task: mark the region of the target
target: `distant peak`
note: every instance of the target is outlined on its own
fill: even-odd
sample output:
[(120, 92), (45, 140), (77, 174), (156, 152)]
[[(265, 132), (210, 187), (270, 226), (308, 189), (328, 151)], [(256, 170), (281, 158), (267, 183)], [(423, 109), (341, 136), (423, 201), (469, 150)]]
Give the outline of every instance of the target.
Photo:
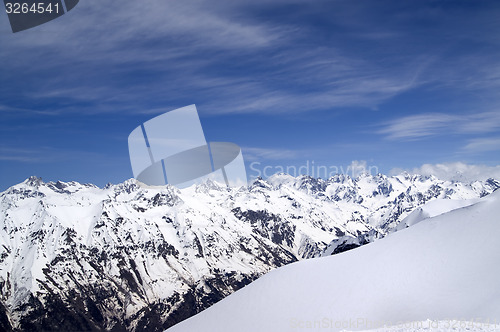
[(29, 178), (24, 181), (24, 183), (30, 186), (38, 187), (39, 185), (43, 183), (42, 178), (40, 177), (34, 176), (30, 176)]

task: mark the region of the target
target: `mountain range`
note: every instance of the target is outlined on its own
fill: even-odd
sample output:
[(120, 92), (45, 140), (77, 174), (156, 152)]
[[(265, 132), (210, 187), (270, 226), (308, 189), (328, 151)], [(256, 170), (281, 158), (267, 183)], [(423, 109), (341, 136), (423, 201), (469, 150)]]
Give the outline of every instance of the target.
[(370, 243), (457, 207), (471, 206), (500, 187), (500, 182), (494, 179), (471, 182), (444, 181), (434, 177), (404, 173), (397, 176), (363, 174), (356, 178), (338, 174), (326, 180), (304, 176), (294, 177), (284, 174), (277, 174), (266, 179), (257, 178), (248, 187), (232, 188), (210, 181), (181, 190), (172, 186), (146, 187), (132, 179), (119, 184), (99, 188), (95, 185), (72, 182), (44, 182), (35, 176), (0, 193), (0, 330), (133, 331), (142, 330), (161, 331), (198, 313), (278, 267), (299, 261), (336, 254)]
[(500, 231), (500, 190), (470, 204), (430, 217), (426, 217), (411, 226), (360, 248), (332, 256), (306, 260), (290, 264), (270, 272), (246, 287), (197, 315), (171, 328), (167, 332), (201, 331), (210, 332), (230, 332), (347, 331), (500, 331), (500, 286), (498, 277), (500, 273), (500, 249), (498, 238)]

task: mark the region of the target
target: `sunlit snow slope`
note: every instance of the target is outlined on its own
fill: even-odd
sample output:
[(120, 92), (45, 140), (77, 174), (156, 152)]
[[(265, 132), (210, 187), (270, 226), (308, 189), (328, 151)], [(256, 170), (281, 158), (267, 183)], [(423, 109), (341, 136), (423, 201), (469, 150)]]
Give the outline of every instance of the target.
[(302, 261), (285, 266), (271, 272), (208, 309), (168, 330), (173, 332), (182, 331), (252, 332), (257, 331), (307, 331), (364, 330), (379, 326), (384, 322), (389, 325), (401, 322), (436, 320), (445, 321), (459, 320), (500, 322), (500, 190), (473, 204), (424, 220), (411, 227), (359, 248), (333, 256)]

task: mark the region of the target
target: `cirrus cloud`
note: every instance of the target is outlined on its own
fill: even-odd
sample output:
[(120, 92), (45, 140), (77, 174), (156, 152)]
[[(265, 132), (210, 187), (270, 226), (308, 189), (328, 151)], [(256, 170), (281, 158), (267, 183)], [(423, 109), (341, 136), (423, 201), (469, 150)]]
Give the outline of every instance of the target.
[(418, 174), (428, 176), (432, 175), (442, 180), (457, 181), (466, 181), (470, 182), (478, 180), (485, 180), (492, 178), (500, 180), (500, 165), (492, 166), (469, 164), (461, 162), (454, 162), (450, 163), (425, 164), (417, 168), (414, 168), (410, 170), (406, 170), (399, 168), (395, 168), (390, 171), (390, 175), (396, 175), (405, 171), (414, 174)]
[(407, 116), (396, 119), (382, 125), (382, 129), (377, 132), (389, 139), (405, 139), (409, 140), (452, 133), (457, 134), (481, 134), (493, 132), (500, 129), (500, 112), (479, 112), (481, 113), (462, 114), (428, 113)]

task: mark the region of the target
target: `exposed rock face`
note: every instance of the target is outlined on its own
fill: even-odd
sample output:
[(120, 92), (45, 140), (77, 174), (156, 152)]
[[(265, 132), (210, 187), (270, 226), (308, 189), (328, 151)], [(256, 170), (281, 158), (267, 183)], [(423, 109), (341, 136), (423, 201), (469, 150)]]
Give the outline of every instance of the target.
[(465, 199), (485, 196), (500, 187), (500, 183), (493, 179), (483, 182), (465, 183), (441, 181), (432, 177), (403, 175), (394, 177), (364, 175), (354, 179), (341, 175), (324, 180), (303, 176), (296, 178), (280, 174), (266, 180), (258, 179), (247, 189), (230, 189), (210, 182), (180, 191), (170, 186), (156, 189), (143, 189), (133, 180), (100, 189), (93, 185), (84, 185), (74, 182), (45, 183), (34, 177), (0, 194), (0, 330), (31, 330), (102, 331), (143, 330), (160, 331), (206, 308), (272, 269), (298, 260), (344, 251), (374, 240), (394, 231), (403, 218), (416, 208), (434, 198)]

